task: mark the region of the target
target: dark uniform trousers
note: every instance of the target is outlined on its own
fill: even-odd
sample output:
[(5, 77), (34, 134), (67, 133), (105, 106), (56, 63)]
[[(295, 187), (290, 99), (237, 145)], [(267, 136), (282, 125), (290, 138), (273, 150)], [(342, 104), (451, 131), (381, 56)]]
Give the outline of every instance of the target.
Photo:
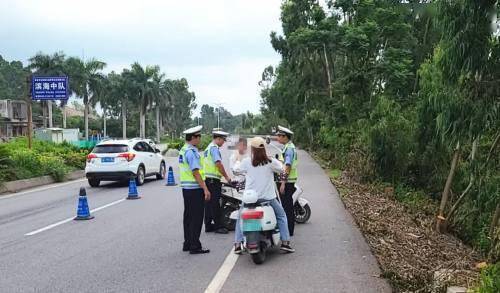
[(184, 204), (183, 224), (184, 228), (184, 247), (190, 250), (195, 250), (203, 248), (199, 239), (201, 232), (203, 222), (204, 210), (204, 193), (202, 188), (198, 188), (196, 189), (182, 189)]
[(222, 213), (220, 203), (221, 192), (222, 184), (219, 179), (210, 178), (206, 178), (205, 182), (209, 191), (210, 191), (211, 195), (210, 201), (205, 204), (205, 217), (204, 221), (205, 225), (205, 231), (211, 231), (216, 230), (223, 227), (222, 222)]
[[(295, 218), (293, 196), (296, 190), (295, 185), (295, 183), (285, 183), (285, 190), (284, 195), (280, 193), (280, 197), (281, 203), (285, 211), (287, 218), (288, 225), (290, 236), (294, 236)], [(278, 191), (282, 183), (277, 183)]]

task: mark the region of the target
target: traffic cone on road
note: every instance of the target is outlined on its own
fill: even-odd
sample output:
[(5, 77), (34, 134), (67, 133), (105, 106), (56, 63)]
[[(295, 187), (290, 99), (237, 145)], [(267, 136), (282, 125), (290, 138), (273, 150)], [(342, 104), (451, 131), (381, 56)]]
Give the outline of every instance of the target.
[(136, 182), (134, 178), (131, 178), (129, 182), (129, 187), (127, 199), (130, 200), (139, 199), (140, 197), (138, 193)]
[(89, 220), (94, 218), (95, 217), (90, 214), (86, 193), (85, 187), (81, 187), (79, 193), (79, 198), (78, 202), (77, 215), (74, 219), (75, 220)]
[(173, 171), (172, 167), (170, 166), (168, 171), (167, 182), (166, 186), (174, 186), (176, 185)]

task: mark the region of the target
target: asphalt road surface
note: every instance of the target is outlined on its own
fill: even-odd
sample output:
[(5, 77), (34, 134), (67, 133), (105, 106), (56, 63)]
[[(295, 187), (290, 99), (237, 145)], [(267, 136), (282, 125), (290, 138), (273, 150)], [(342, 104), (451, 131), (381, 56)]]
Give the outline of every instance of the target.
[[(13, 195), (0, 195), (0, 292), (232, 292), (391, 292), (386, 281), (377, 277), (380, 273), (375, 259), (323, 170), (305, 151), (299, 151), (299, 183), (304, 191), (304, 196), (312, 202), (312, 217), (307, 224), (297, 226), (293, 244), (296, 249), (295, 254), (282, 254), (278, 251), (271, 251), (263, 265), (256, 266), (248, 255), (236, 256), (231, 253), (234, 235), (202, 234), (201, 242), (212, 252), (205, 255), (191, 255), (181, 251), (183, 238), (182, 225), (183, 202), (180, 187), (166, 187), (164, 181), (151, 180), (139, 188), (141, 200), (123, 200), (127, 195), (127, 186), (114, 183), (105, 184), (98, 188), (92, 188), (83, 180), (48, 186)], [(89, 204), (95, 218), (89, 221), (74, 221), (70, 219), (75, 216), (80, 185), (86, 187)], [(176, 158), (167, 158), (169, 165), (173, 165), (178, 180)], [(225, 150), (222, 155), (226, 158), (230, 155)]]

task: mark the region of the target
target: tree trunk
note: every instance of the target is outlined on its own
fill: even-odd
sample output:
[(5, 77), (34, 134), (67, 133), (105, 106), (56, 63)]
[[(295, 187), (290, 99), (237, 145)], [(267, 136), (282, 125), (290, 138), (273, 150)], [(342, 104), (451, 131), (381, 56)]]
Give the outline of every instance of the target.
[(48, 124), (47, 123), (47, 105), (46, 107), (47, 102), (45, 101), (41, 101), (43, 122), (43, 127), (46, 128), (47, 128)]
[(107, 111), (103, 110), (103, 136), (105, 137), (107, 136), (107, 132), (106, 117), (106, 112)]
[(497, 227), (500, 216), (500, 202), (498, 203), (497, 203), (495, 211), (490, 225), (489, 233), (490, 239), (494, 240), (493, 239), (496, 226)]
[[(474, 184), (475, 180), (475, 176), (474, 172), (471, 172), (469, 183), (465, 190), (463, 192), (457, 200), (453, 205), (450, 210), (447, 217), (447, 221), (452, 218), (456, 210), (463, 199), (469, 192)], [(473, 141), (470, 164), (472, 164), (475, 160), (476, 155), (478, 147), (479, 139), (479, 137)]]
[(48, 127), (51, 128), (53, 127), (53, 123), (52, 106), (52, 101), (47, 101), (47, 105), (48, 119)]
[(331, 98), (333, 94), (332, 84), (331, 79), (330, 71), (330, 67), (326, 50), (326, 46), (323, 42), (323, 51), (325, 62), (325, 67), (327, 78), (329, 93), (329, 98)]
[(157, 143), (161, 142), (160, 141), (160, 110), (159, 106), (156, 106), (156, 135)]
[(67, 126), (67, 117), (66, 108), (66, 104), (64, 104), (62, 108), (63, 120), (63, 128), (66, 128)]
[(121, 109), (122, 113), (121, 112), (122, 120), (122, 138), (125, 139), (127, 138), (127, 126), (126, 115), (126, 100), (124, 99), (122, 99)]
[(84, 115), (85, 139), (88, 140), (89, 138), (89, 108), (88, 97), (85, 96), (84, 101)]
[(142, 105), (140, 107), (140, 111), (139, 116), (140, 114), (139, 121), (140, 125), (139, 130), (140, 130), (139, 135), (141, 138), (145, 138), (143, 127), (144, 126), (143, 123), (144, 123), (143, 120), (144, 111)]
[(460, 144), (458, 141), (455, 149), (450, 169), (445, 185), (442, 195), (438, 214), (436, 224), (436, 230), (439, 232), (444, 232), (443, 222), (445, 222), (444, 211), (447, 204), (451, 186), (456, 169), (457, 164), (459, 159), (460, 148)]

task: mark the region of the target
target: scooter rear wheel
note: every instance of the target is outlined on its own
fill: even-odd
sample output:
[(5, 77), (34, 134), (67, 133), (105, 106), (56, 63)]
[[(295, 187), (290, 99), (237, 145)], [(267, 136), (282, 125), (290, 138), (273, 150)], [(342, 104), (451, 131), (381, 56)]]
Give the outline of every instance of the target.
[(266, 257), (265, 250), (264, 250), (261, 248), (258, 253), (252, 254), (251, 255), (252, 259), (254, 263), (259, 265), (263, 263), (264, 262)]

